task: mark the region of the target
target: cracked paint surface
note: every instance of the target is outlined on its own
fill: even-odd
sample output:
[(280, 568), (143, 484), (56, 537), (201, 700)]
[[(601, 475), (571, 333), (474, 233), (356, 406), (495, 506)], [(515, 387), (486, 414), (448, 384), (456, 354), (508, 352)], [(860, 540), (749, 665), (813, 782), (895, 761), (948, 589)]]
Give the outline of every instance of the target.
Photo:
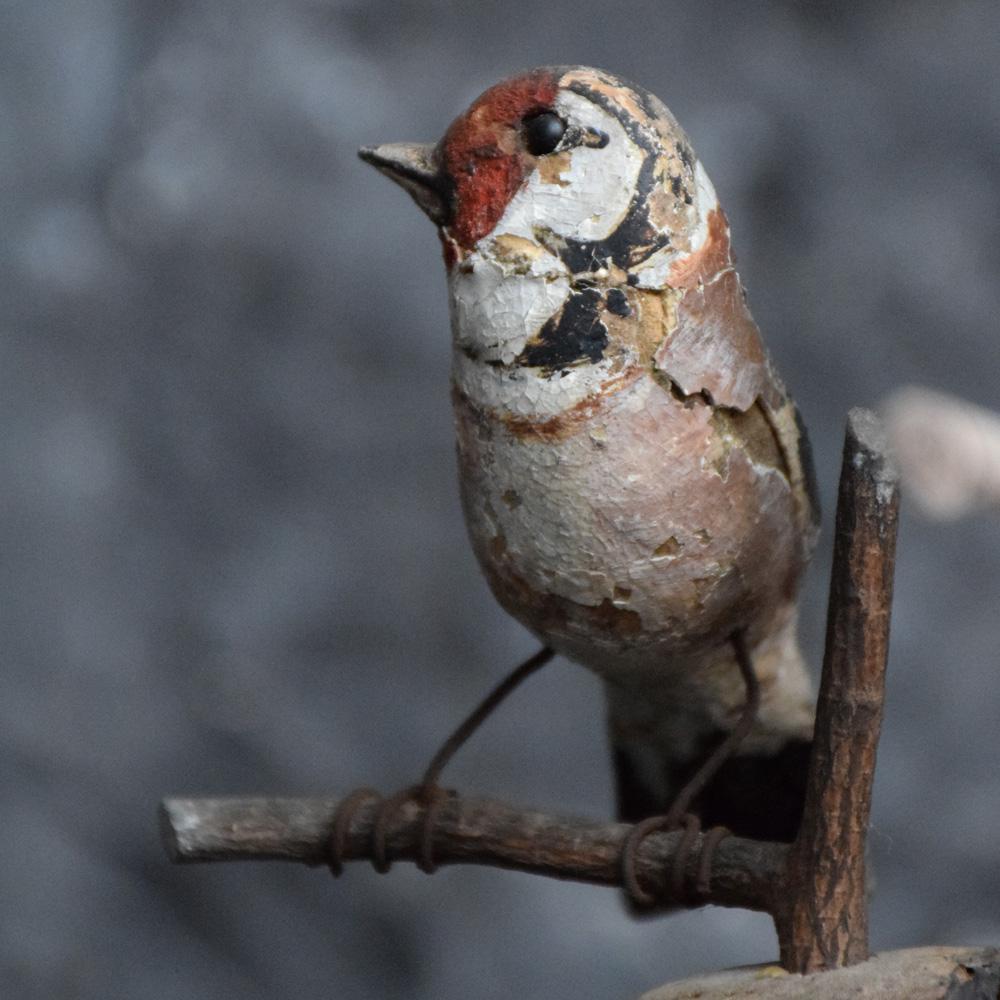
[[(807, 731), (811, 713), (794, 631), (794, 598), (815, 532), (794, 408), (773, 370), (732, 262), (729, 227), (713, 187), (681, 129), (658, 100), (597, 71), (576, 68), (562, 73), (553, 105), (570, 125), (608, 134), (605, 148), (574, 148), (538, 158), (491, 231), (462, 253), (449, 272), (455, 349), (453, 375), (462, 499), (473, 548), (500, 603), (546, 642), (626, 689), (645, 686), (649, 674), (676, 674), (671, 691), (693, 674), (712, 723), (725, 728), (742, 699), (725, 639), (735, 628), (748, 628), (767, 692), (765, 712), (785, 716), (785, 730)], [(653, 728), (672, 730), (670, 706), (658, 705)], [(583, 325), (602, 339), (567, 339)], [(758, 742), (773, 741), (774, 726), (759, 727)]]

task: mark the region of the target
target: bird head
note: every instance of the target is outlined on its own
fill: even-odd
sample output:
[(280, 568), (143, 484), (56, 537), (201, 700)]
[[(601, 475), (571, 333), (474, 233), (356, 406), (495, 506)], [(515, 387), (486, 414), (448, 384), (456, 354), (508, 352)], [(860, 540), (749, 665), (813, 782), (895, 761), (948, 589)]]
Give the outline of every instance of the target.
[(603, 71), (582, 67), (545, 67), (516, 76), (491, 87), (452, 123), (437, 146), (396, 142), (360, 150), (360, 156), (406, 189), (425, 213), (440, 227), (447, 262), (452, 268), (499, 238), (508, 237), (508, 250), (524, 240), (558, 258), (572, 275), (614, 267), (634, 274), (633, 284), (662, 288), (670, 265), (704, 240), (708, 212), (717, 207), (715, 195), (684, 134), (666, 107), (654, 96)]
[(763, 349), (732, 265), (728, 225), (709, 179), (670, 111), (653, 94), (602, 71), (584, 67), (551, 67), (532, 70), (491, 87), (451, 124), (437, 145), (398, 143), (361, 149), (360, 156), (406, 189), (438, 227), (448, 273), (457, 387), (480, 404), (528, 417), (562, 413), (630, 374), (656, 367), (684, 393), (706, 392), (723, 404), (745, 409), (768, 382)]

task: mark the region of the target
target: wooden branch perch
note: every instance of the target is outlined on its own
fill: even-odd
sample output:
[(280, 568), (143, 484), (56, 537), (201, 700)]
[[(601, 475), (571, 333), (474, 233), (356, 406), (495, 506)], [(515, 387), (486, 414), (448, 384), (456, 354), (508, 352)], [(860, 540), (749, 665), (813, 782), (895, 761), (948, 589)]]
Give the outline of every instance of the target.
[[(598, 885), (621, 886), (621, 846), (631, 827), (626, 824), (602, 824), (516, 809), (498, 801), (461, 797), (449, 798), (434, 825), (434, 857), (441, 864), (480, 864)], [(325, 864), (336, 799), (191, 799), (171, 798), (161, 805), (161, 823), (164, 841), (171, 859), (177, 862), (249, 860), (286, 860), (314, 865)], [(713, 857), (711, 903), (771, 912), (774, 894), (789, 846), (730, 837), (722, 841)], [(652, 884), (668, 883), (681, 833), (653, 834), (643, 841), (637, 856), (638, 874)], [(422, 808), (412, 801), (402, 805), (389, 833), (389, 854), (393, 859), (416, 860), (420, 848)], [(372, 860), (372, 831), (375, 803), (361, 805), (351, 820), (343, 860)], [(698, 855), (686, 850), (690, 880), (694, 881)], [(662, 899), (681, 904), (665, 891)]]
[(785, 880), (789, 890), (775, 915), (783, 966), (790, 971), (802, 973), (854, 964), (868, 958), (868, 924), (865, 847), (884, 694), (899, 496), (898, 475), (887, 454), (886, 438), (880, 424), (871, 412), (855, 409), (849, 414), (838, 499), (825, 652), (804, 813), (797, 840), (791, 849)]
[[(805, 811), (799, 837), (792, 846), (727, 837), (714, 850), (709, 891), (702, 902), (767, 911), (775, 918), (784, 968), (799, 974), (854, 964), (868, 958), (865, 844), (884, 689), (899, 489), (878, 420), (867, 411), (855, 410), (849, 415), (839, 493), (827, 637)], [(453, 797), (443, 804), (433, 826), (435, 860), (443, 864), (476, 863), (595, 884), (621, 886), (621, 845), (632, 827), (567, 819), (515, 809), (498, 801)], [(161, 804), (164, 841), (173, 861), (286, 860), (318, 865), (329, 859), (329, 841), (337, 801), (328, 799), (172, 799)], [(671, 877), (682, 835), (659, 833), (643, 840), (637, 854), (637, 874), (644, 885), (661, 885), (663, 903), (686, 903), (671, 896)], [(412, 801), (401, 806), (388, 831), (388, 857), (415, 861), (420, 853), (422, 807)], [(351, 814), (342, 860), (372, 859), (375, 802)], [(700, 850), (683, 850), (686, 885), (695, 885)]]

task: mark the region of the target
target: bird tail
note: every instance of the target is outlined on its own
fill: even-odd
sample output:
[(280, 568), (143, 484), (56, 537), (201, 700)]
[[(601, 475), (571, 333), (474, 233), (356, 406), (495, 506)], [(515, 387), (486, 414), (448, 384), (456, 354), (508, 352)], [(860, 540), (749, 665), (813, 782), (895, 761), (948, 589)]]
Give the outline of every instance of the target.
[[(619, 820), (632, 823), (666, 812), (707, 757), (727, 738), (743, 707), (745, 693), (732, 646), (728, 644), (698, 663), (664, 672), (665, 680), (660, 686), (649, 681), (630, 687), (607, 681), (608, 716)], [(794, 615), (776, 635), (757, 643), (751, 654), (761, 691), (761, 705), (756, 725), (731, 758), (724, 763), (692, 805), (704, 828), (723, 825), (739, 836), (789, 842), (794, 839), (801, 818), (813, 727), (812, 691), (797, 643)]]

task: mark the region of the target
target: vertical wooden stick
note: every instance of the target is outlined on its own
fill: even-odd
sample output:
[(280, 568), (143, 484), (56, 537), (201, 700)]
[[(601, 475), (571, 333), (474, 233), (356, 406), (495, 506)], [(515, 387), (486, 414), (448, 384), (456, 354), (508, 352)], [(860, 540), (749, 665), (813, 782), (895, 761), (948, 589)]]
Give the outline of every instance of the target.
[(803, 821), (786, 868), (785, 903), (775, 915), (783, 967), (792, 972), (805, 973), (859, 963), (869, 957), (866, 874), (866, 838), (884, 694), (884, 675), (887, 658), (898, 508), (898, 475), (887, 453), (886, 437), (878, 420), (870, 411), (855, 409), (849, 413), (839, 489), (825, 651)]

